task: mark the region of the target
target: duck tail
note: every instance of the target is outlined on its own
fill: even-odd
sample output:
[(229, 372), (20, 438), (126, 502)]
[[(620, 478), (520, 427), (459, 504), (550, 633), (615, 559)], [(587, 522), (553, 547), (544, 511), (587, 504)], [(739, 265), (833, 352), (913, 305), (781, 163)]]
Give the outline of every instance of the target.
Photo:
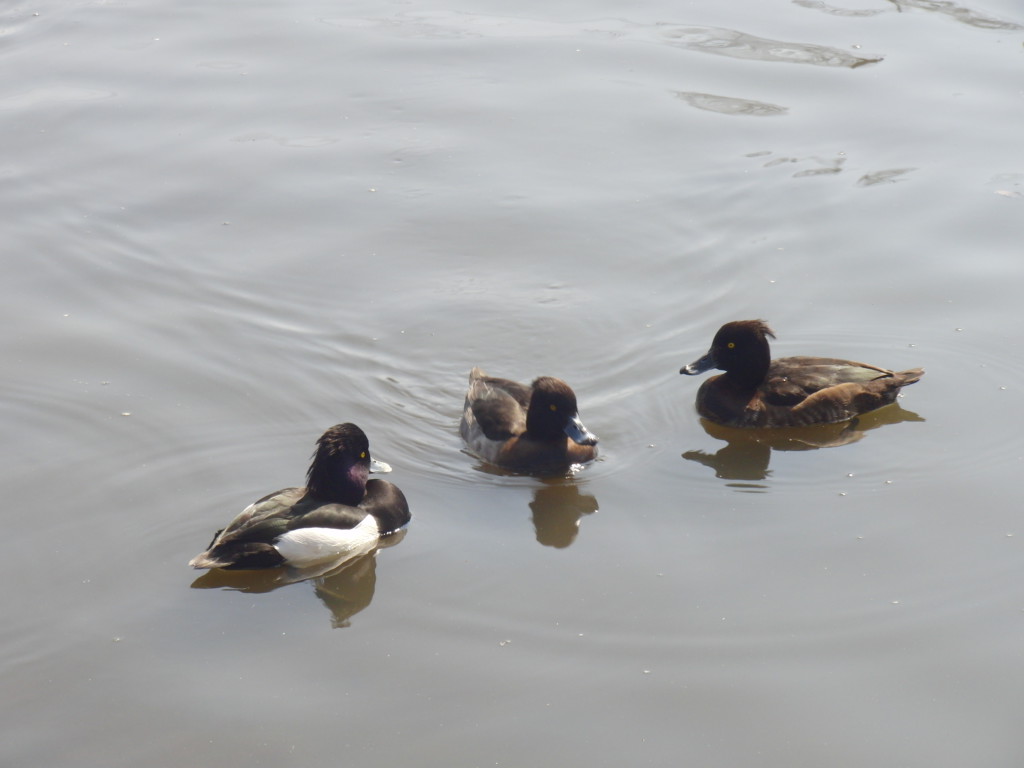
[(900, 387), (905, 386), (918, 382), (925, 372), (923, 368), (916, 368), (895, 373), (896, 377), (900, 380)]
[(190, 566), (197, 569), (204, 569), (223, 568), (232, 564), (231, 561), (213, 555), (211, 551), (206, 551), (196, 556), (189, 561)]
[(202, 569), (224, 568), (229, 569), (258, 569), (278, 567), (286, 564), (284, 558), (274, 545), (262, 542), (234, 542), (227, 544), (221, 542), (193, 558), (189, 563), (193, 568)]

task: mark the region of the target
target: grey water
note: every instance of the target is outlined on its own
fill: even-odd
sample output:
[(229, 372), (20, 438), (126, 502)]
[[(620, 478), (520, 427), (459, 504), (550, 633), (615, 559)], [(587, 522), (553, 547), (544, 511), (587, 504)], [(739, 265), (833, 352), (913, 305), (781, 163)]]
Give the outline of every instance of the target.
[[(1021, 515), (1024, 243), (1024, 10), (1011, 0), (753, 0), (619, 3), (225, 2), (37, 2), (0, 9), (0, 210), (4, 211), (0, 471), (5, 497), (0, 764), (7, 766), (712, 766), (1016, 766), (1024, 755), (1024, 532)], [(316, 436), (339, 421), (359, 423), (411, 503), (413, 524), (385, 548), (331, 575), (285, 584), (274, 574), (196, 573), (186, 564), (237, 511), (266, 492), (301, 483)], [(836, 356), (928, 372), (895, 405), (843, 427), (778, 439), (725, 433), (701, 423), (692, 406), (700, 381), (678, 375), (728, 319), (766, 318), (777, 333), (774, 353)], [(471, 366), (514, 379), (561, 376), (576, 388), (583, 420), (601, 439), (602, 459), (568, 478), (496, 474), (462, 451), (457, 426)]]

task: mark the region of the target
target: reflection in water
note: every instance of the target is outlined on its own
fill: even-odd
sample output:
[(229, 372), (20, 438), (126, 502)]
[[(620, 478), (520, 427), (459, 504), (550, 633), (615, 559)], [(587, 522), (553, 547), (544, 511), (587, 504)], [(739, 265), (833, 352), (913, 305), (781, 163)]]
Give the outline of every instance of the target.
[(892, 183), (901, 180), (900, 177), (916, 170), (915, 168), (895, 168), (877, 171), (863, 175), (857, 182), (858, 186), (872, 186), (884, 183)]
[(733, 30), (710, 27), (687, 27), (667, 30), (664, 35), (671, 40), (670, 44), (689, 49), (741, 59), (749, 59), (767, 62), (783, 62), (823, 66), (856, 68), (866, 64), (879, 62), (882, 58), (870, 58), (854, 56), (840, 49), (812, 44), (786, 42), (762, 38)]
[[(896, 12), (902, 12), (906, 9), (914, 9), (944, 14), (961, 23), (980, 28), (1013, 31), (1024, 29), (1021, 24), (1001, 20), (963, 6), (949, 0), (888, 0), (895, 8)], [(834, 15), (845, 16), (867, 16), (885, 12), (882, 10), (856, 10), (844, 9), (829, 5), (819, 0), (792, 0), (795, 4)]]
[(878, 15), (887, 11), (884, 9), (850, 9), (840, 8), (826, 4), (820, 0), (791, 0), (796, 5), (816, 10), (820, 10), (831, 15), (849, 17), (862, 17)]
[(403, 529), (382, 539), (376, 551), (323, 565), (303, 569), (281, 568), (248, 571), (215, 569), (208, 571), (194, 581), (191, 586), (198, 589), (223, 589), (253, 594), (270, 592), (281, 587), (311, 579), (315, 593), (330, 611), (332, 628), (349, 627), (351, 617), (369, 606), (374, 596), (376, 578), (375, 574), (377, 550), (396, 545), (406, 535)]
[(959, 22), (979, 28), (1012, 31), (1018, 31), (1024, 29), (1024, 25), (995, 18), (947, 0), (889, 0), (901, 12), (906, 8), (935, 12), (946, 15)]
[(599, 509), (596, 498), (588, 494), (581, 494), (576, 484), (559, 481), (546, 481), (546, 485), (536, 490), (530, 507), (537, 540), (540, 544), (557, 548), (566, 548), (575, 541), (583, 515), (591, 514)]
[(836, 424), (774, 429), (741, 429), (725, 427), (701, 418), (701, 423), (707, 434), (728, 444), (713, 454), (702, 451), (687, 451), (682, 454), (683, 458), (712, 468), (719, 479), (745, 481), (728, 485), (747, 491), (765, 491), (768, 485), (757, 483), (770, 477), (769, 463), (772, 451), (798, 451), (840, 446), (859, 441), (869, 431), (885, 425), (911, 421), (925, 421), (920, 415), (904, 409), (897, 403), (863, 415), (850, 421)]
[(599, 507), (595, 496), (581, 493), (573, 478), (589, 465), (573, 464), (564, 476), (549, 476), (539, 477), (491, 465), (464, 451), (463, 452), (477, 460), (474, 469), (487, 474), (509, 477), (534, 477), (543, 485), (535, 490), (530, 506), (537, 541), (543, 545), (563, 549), (573, 543), (578, 533), (582, 517), (597, 511)]
[(789, 108), (769, 103), (758, 101), (698, 92), (687, 92), (679, 91), (675, 95), (698, 109), (729, 115), (768, 116), (785, 115)]
[[(786, 156), (774, 157), (764, 162), (762, 167), (769, 168), (790, 164), (814, 163), (815, 167), (805, 168), (793, 173), (793, 178), (798, 178), (827, 175), (833, 175), (841, 173), (847, 158), (843, 152), (835, 157), (822, 157), (818, 156), (798, 157)], [(912, 167), (882, 169), (864, 174), (856, 182), (858, 186), (867, 187), (900, 181), (905, 175), (917, 170)], [(760, 151), (745, 155), (752, 158), (763, 158), (771, 155), (772, 151)]]

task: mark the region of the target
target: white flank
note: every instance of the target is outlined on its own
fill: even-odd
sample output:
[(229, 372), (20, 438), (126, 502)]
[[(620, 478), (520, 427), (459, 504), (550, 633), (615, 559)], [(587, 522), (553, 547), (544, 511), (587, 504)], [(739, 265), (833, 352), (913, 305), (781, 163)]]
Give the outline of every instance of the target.
[(322, 562), (358, 556), (372, 551), (379, 541), (379, 528), (373, 515), (368, 515), (358, 525), (351, 529), (321, 528), (301, 528), (284, 534), (275, 541), (274, 546), (285, 559), (289, 565), (300, 568)]

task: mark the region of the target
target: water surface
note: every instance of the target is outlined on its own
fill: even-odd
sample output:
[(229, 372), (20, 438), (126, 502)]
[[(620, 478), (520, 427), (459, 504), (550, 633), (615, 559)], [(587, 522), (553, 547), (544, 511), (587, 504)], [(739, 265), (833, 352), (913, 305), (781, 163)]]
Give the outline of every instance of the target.
[[(420, 3), (53, 3), (11, 5), (0, 16), (4, 297), (2, 470), (7, 506), (2, 763), (13, 766), (606, 765), (1018, 765), (1021, 754), (1022, 551), (1019, 416), (1024, 163), (1019, 136), (1024, 15), (1015, 4), (901, 1), (431, 5)], [(201, 576), (185, 564), (234, 513), (265, 492), (301, 482), (316, 436), (341, 420), (359, 423), (411, 502), (413, 522), (403, 539), (331, 576), (283, 586), (266, 574)], [(678, 375), (726, 320), (759, 317), (773, 324), (776, 354), (821, 354), (928, 372), (894, 407), (837, 430), (767, 442), (707, 429), (692, 410), (698, 381)], [(471, 366), (516, 379), (555, 374), (575, 385), (585, 423), (601, 437), (602, 459), (571, 478), (540, 479), (489, 472), (460, 449), (457, 423)]]

